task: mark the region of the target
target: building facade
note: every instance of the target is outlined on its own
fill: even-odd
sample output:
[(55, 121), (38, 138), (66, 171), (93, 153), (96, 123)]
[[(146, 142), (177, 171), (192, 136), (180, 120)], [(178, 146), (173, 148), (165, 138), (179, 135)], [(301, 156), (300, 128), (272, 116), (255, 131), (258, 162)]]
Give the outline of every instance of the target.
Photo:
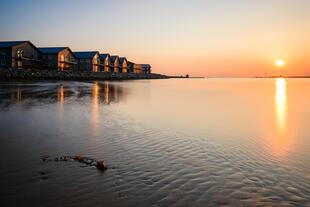
[(147, 64), (138, 64), (128, 61), (126, 57), (112, 56), (109, 53), (101, 54), (97, 51), (88, 51), (74, 52), (68, 47), (42, 47), (38, 48), (29, 41), (0, 41), (0, 68), (25, 69), (32, 69), (55, 70), (65, 71), (67, 70), (71, 71), (75, 70), (78, 71), (101, 72), (128, 73), (142, 73), (147, 74), (151, 73), (151, 65)]
[(74, 52), (74, 55), (77, 57), (78, 61), (78, 65), (77, 70), (82, 71), (100, 72), (100, 69), (102, 65), (100, 63), (100, 55), (98, 51), (85, 51), (81, 52)]
[(111, 58), (110, 54), (106, 53), (108, 54), (100, 54), (100, 55), (101, 71), (104, 72), (111, 72), (111, 69), (113, 66), (111, 62)]
[(119, 62), (119, 56), (111, 56), (111, 62), (113, 66), (111, 69), (111, 72), (117, 72), (115, 73), (121, 72)]
[(151, 72), (151, 65), (149, 64), (141, 64), (142, 68), (142, 72), (145, 74), (150, 74)]
[(58, 70), (62, 71), (69, 70), (75, 70), (77, 66), (77, 59), (69, 47), (47, 47), (43, 48), (38, 48), (40, 51), (42, 55), (43, 67), (44, 69), (53, 70)]
[(39, 50), (29, 41), (7, 41), (3, 42), (0, 42), (0, 67), (2, 68), (23, 69), (38, 69), (42, 66), (41, 65), (42, 62), (40, 58), (41, 54)]
[(122, 72), (123, 73), (127, 73), (128, 71), (128, 62), (126, 58), (127, 57), (120, 57), (119, 59), (119, 63), (120, 69)]

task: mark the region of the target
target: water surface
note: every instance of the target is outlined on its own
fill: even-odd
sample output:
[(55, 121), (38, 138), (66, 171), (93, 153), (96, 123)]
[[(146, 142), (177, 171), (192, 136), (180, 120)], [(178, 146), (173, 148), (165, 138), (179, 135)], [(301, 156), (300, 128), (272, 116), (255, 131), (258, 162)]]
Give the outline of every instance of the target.
[[(0, 83), (0, 177), (0, 206), (177, 206), (310, 206), (310, 97), (307, 93), (310, 89), (310, 79), (280, 79), (187, 79), (149, 80), (118, 82), (32, 82)], [(95, 169), (76, 162), (42, 162), (40, 156), (44, 155), (57, 156), (78, 154), (86, 155), (98, 159), (107, 159), (110, 168), (103, 173)]]

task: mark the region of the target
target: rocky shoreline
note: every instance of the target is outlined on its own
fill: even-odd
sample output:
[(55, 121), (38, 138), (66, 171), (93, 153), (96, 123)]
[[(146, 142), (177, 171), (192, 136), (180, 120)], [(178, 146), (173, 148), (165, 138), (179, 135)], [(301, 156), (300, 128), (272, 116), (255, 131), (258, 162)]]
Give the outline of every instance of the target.
[(124, 80), (147, 79), (166, 79), (170, 77), (159, 74), (150, 73), (152, 74), (147, 74), (125, 73), (121, 73), (99, 72), (90, 72), (70, 71), (42, 70), (10, 69), (0, 69), (0, 80), (4, 81), (27, 80), (75, 80), (73, 81), (80, 80)]

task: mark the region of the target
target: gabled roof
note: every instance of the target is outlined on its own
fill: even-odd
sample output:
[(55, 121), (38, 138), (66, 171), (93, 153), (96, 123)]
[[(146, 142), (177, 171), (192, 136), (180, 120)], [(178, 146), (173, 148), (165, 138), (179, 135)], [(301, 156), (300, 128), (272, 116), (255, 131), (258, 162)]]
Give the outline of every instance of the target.
[(110, 54), (106, 53), (107, 54), (100, 54), (100, 58), (102, 59), (106, 59), (106, 57), (110, 57)]
[(119, 56), (111, 56), (112, 63), (113, 61), (114, 63), (116, 59), (119, 59)]
[(141, 63), (142, 67), (146, 67), (151, 68), (151, 65), (149, 64), (142, 64)]
[(39, 49), (41, 53), (58, 53), (67, 48), (70, 49), (67, 47), (45, 47), (43, 48), (42, 46), (41, 48), (37, 48)]
[(119, 59), (120, 63), (123, 63), (124, 61), (128, 62), (126, 57), (120, 57)]
[(16, 46), (22, 44), (27, 43), (29, 44), (38, 51), (39, 51), (37, 47), (30, 41), (26, 40), (28, 41), (0, 41), (0, 47), (4, 48), (8, 48)]
[(99, 56), (99, 52), (97, 51), (82, 51), (80, 52), (74, 52), (75, 56), (78, 58), (93, 58), (97, 53)]
[(31, 42), (29, 41), (1, 41), (0, 43), (0, 47), (6, 48), (13, 47), (17, 45), (19, 45), (26, 42)]

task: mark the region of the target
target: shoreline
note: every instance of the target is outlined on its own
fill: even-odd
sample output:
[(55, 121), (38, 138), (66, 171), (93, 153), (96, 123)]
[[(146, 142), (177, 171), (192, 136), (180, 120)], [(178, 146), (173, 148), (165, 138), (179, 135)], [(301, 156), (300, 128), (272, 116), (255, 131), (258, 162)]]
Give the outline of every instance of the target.
[(23, 69), (19, 70), (13, 69), (0, 69), (0, 81), (12, 81), (35, 80), (56, 80), (54, 81), (61, 80), (73, 81), (102, 80), (129, 80), (152, 79), (167, 79), (171, 77), (165, 75), (152, 73), (148, 74), (126, 73), (118, 73), (96, 72), (92, 72), (82, 71), (84, 72), (76, 71), (67, 71), (35, 70), (29, 70)]

